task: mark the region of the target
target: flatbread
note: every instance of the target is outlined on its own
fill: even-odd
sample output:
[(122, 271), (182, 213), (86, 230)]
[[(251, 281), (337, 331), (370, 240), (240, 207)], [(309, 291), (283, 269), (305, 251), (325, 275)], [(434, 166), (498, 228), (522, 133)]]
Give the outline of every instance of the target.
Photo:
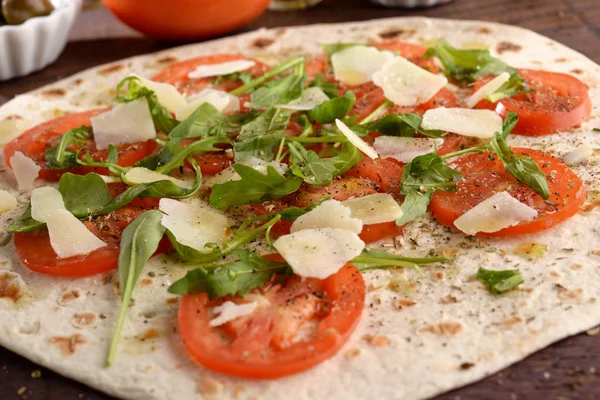
[[(499, 370), (560, 339), (600, 324), (600, 215), (592, 205), (560, 225), (536, 235), (480, 240), (453, 233), (427, 217), (408, 225), (397, 251), (410, 256), (440, 254), (455, 258), (453, 262), (436, 267), (425, 267), (422, 279), (412, 272), (371, 271), (364, 274), (369, 290), (366, 306), (360, 324), (347, 345), (332, 359), (302, 374), (271, 381), (254, 381), (231, 378), (212, 373), (191, 362), (181, 344), (177, 329), (177, 297), (167, 294), (166, 287), (184, 274), (186, 269), (160, 256), (150, 261), (133, 295), (134, 301), (129, 310), (116, 363), (111, 369), (103, 366), (120, 305), (116, 272), (82, 279), (63, 279), (31, 273), (20, 264), (11, 241), (4, 236), (4, 247), (0, 248), (0, 344), (42, 365), (115, 396), (128, 399), (261, 399), (266, 400), (293, 399), (414, 399), (428, 397), (473, 382)], [(544, 150), (560, 157), (581, 143), (600, 149), (600, 120), (600, 67), (584, 56), (552, 40), (525, 29), (495, 23), (417, 18), (398, 18), (351, 23), (262, 30), (218, 40), (181, 47), (99, 66), (16, 98), (0, 108), (0, 121), (10, 116), (21, 116), (23, 124), (32, 125), (68, 112), (75, 112), (111, 103), (116, 82), (132, 72), (149, 77), (172, 62), (210, 53), (239, 52), (273, 64), (291, 55), (318, 53), (320, 43), (377, 41), (391, 39), (422, 43), (442, 36), (458, 47), (484, 44), (511, 66), (572, 73), (588, 85), (594, 105), (591, 118), (573, 131), (541, 137), (511, 137), (510, 144)], [(519, 268), (526, 282), (519, 289), (501, 296), (491, 294), (473, 277), (478, 267), (497, 269)], [(573, 168), (592, 195), (600, 192), (600, 159), (595, 154), (588, 162)], [(12, 175), (5, 172), (0, 186), (15, 193)], [(2, 223), (19, 215), (23, 207), (2, 217)], [(28, 200), (20, 197), (21, 207)]]

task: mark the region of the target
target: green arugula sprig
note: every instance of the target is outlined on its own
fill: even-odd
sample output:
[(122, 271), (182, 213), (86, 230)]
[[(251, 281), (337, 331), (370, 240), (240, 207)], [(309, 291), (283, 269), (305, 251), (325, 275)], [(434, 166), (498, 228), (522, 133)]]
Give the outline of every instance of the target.
[(332, 157), (321, 158), (312, 150), (307, 150), (299, 143), (291, 141), (288, 145), (291, 154), (290, 159), (290, 170), (293, 175), (302, 178), (307, 184), (320, 185), (330, 183), (335, 177), (340, 175), (347, 171), (363, 159), (363, 157), (359, 150), (353, 145), (349, 143), (344, 143), (341, 150)]
[(414, 137), (417, 132), (427, 137), (434, 138), (439, 138), (443, 137), (444, 132), (437, 130), (428, 130), (421, 127), (422, 118), (419, 114), (407, 113), (405, 114), (389, 114), (382, 118), (365, 123), (363, 119), (359, 125), (352, 124), (352, 129), (361, 133), (377, 132), (387, 136)]
[(499, 294), (504, 293), (513, 289), (525, 282), (519, 270), (503, 270), (497, 271), (479, 268), (476, 275), (477, 279), (484, 283), (491, 292)]
[(290, 69), (295, 68), (300, 65), (305, 63), (305, 58), (301, 56), (296, 56), (272, 68), (262, 75), (237, 88), (230, 92), (231, 95), (239, 96), (248, 92), (256, 88), (271, 79), (277, 76)]
[(276, 274), (290, 274), (290, 269), (286, 263), (276, 262), (258, 256), (249, 249), (236, 249), (232, 253), (238, 260), (231, 262), (210, 267), (201, 267), (190, 271), (182, 278), (171, 285), (167, 291), (174, 294), (189, 294), (206, 292), (211, 299), (228, 295), (238, 295), (242, 296), (254, 289), (261, 287)]
[[(165, 107), (160, 104), (157, 97), (153, 91), (143, 86), (139, 78), (131, 76), (124, 79), (117, 85), (116, 90), (117, 96), (116, 101), (120, 103), (127, 103), (142, 97), (146, 98), (152, 117), (156, 129), (168, 133), (172, 131), (179, 123), (179, 121), (171, 116), (171, 114)], [(128, 88), (125, 90), (125, 85)]]
[(267, 161), (273, 160), (277, 151), (275, 151), (282, 141), (293, 111), (270, 107), (253, 120), (243, 125), (237, 138), (233, 146), (235, 161), (238, 162), (254, 157)]
[(60, 169), (75, 168), (80, 167), (76, 159), (77, 155), (77, 151), (70, 149), (69, 146), (73, 145), (80, 148), (87, 141), (93, 138), (92, 126), (82, 126), (69, 130), (63, 134), (57, 147), (51, 147), (46, 150), (45, 157), (47, 165), (50, 169)]
[(492, 75), (496, 76), (507, 71), (510, 75), (510, 79), (491, 95), (487, 99), (494, 101), (528, 91), (522, 78), (515, 69), (502, 61), (492, 56), (488, 50), (472, 49), (458, 49), (452, 46), (444, 39), (440, 39), (431, 47), (426, 51), (425, 57), (436, 57), (443, 63), (445, 74), (458, 81), (464, 81), (471, 82), (480, 77), (488, 75)]
[(133, 291), (146, 263), (156, 251), (161, 240), (164, 235), (165, 229), (161, 223), (162, 213), (156, 210), (151, 210), (145, 212), (138, 217), (126, 227), (121, 236), (119, 260), (118, 262), (119, 274), (119, 281), (121, 292), (121, 306), (112, 340), (110, 345), (106, 362), (107, 366), (111, 366), (114, 362), (119, 341), (124, 323), (125, 317), (131, 301)]
[(249, 222), (242, 225), (233, 234), (232, 238), (220, 247), (215, 244), (206, 245), (210, 252), (201, 252), (188, 246), (179, 243), (173, 234), (168, 229), (166, 232), (175, 250), (182, 259), (190, 262), (206, 264), (222, 260), (224, 256), (233, 252), (243, 246), (249, 243), (264, 232), (268, 232), (275, 224), (281, 220), (281, 215), (275, 215), (267, 222), (257, 227), (248, 229)]
[(118, 164), (118, 152), (116, 148), (113, 144), (108, 144), (108, 156), (105, 160), (101, 161), (97, 161), (92, 159), (91, 154), (87, 152), (83, 154), (87, 149), (81, 148), (75, 158), (76, 161), (80, 166), (97, 167), (109, 169), (110, 173), (117, 175), (125, 173), (129, 171), (130, 167), (123, 167)]
[(456, 191), (456, 182), (460, 179), (461, 173), (447, 166), (443, 158), (434, 153), (430, 153), (413, 158), (411, 162), (404, 166), (404, 170), (401, 180), (400, 193), (406, 196), (401, 208), (403, 215), (395, 222), (398, 226), (403, 225), (425, 214), (428, 206), (435, 191), (440, 190), (451, 192)]
[(326, 79), (323, 75), (319, 73), (315, 77), (309, 84), (309, 87), (317, 87), (321, 89), (329, 98), (334, 98), (338, 97), (339, 89), (337, 84)]
[[(186, 294), (207, 293), (211, 299), (228, 295), (243, 295), (254, 289), (261, 287), (276, 274), (291, 274), (291, 269), (286, 263), (276, 262), (260, 257), (248, 249), (237, 249), (231, 253), (237, 257), (237, 261), (201, 267), (190, 271), (182, 278), (169, 287), (169, 292), (175, 294)], [(412, 268), (420, 274), (420, 266), (435, 263), (449, 261), (445, 258), (440, 257), (430, 258), (411, 258), (394, 255), (381, 250), (364, 250), (361, 255), (349, 261), (361, 271), (376, 269), (399, 268)]]
[(210, 197), (210, 204), (217, 209), (222, 210), (232, 206), (237, 206), (260, 203), (270, 200), (275, 200), (286, 196), (297, 191), (302, 183), (302, 179), (298, 177), (287, 178), (281, 174), (271, 165), (267, 166), (267, 173), (263, 174), (252, 167), (241, 164), (236, 164), (232, 167), (240, 175), (241, 179), (213, 185)]
[(308, 111), (308, 117), (315, 122), (322, 124), (327, 124), (332, 123), (337, 119), (343, 119), (349, 112), (356, 101), (356, 96), (353, 91), (348, 91), (342, 96), (333, 98), (320, 104)]

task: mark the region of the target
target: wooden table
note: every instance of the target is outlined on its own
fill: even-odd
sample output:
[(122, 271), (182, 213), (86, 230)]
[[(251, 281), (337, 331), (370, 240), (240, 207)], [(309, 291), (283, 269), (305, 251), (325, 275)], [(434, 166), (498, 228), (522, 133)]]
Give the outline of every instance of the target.
[[(370, 5), (366, 0), (326, 0), (321, 5), (304, 12), (268, 12), (242, 30), (246, 31), (264, 27), (299, 25), (320, 22), (338, 22), (386, 17), (423, 15), (433, 17), (488, 20), (518, 25), (539, 32), (583, 53), (600, 64), (600, 0), (455, 0), (450, 4), (433, 8), (408, 11), (400, 9), (385, 9)], [(438, 397), (438, 400), (479, 399), (600, 399), (600, 344), (595, 336), (595, 330), (565, 340), (539, 352), (519, 363), (480, 382)], [(178, 44), (144, 38), (119, 23), (104, 8), (84, 12), (79, 18), (71, 34), (71, 41), (58, 61), (43, 71), (24, 78), (0, 83), (0, 105), (18, 94), (67, 76), (86, 68), (118, 59), (168, 48)], [(39, 367), (23, 358), (0, 348), (0, 399), (60, 400), (97, 400), (110, 398), (105, 395)], [(32, 378), (37, 375), (41, 370), (41, 378)]]

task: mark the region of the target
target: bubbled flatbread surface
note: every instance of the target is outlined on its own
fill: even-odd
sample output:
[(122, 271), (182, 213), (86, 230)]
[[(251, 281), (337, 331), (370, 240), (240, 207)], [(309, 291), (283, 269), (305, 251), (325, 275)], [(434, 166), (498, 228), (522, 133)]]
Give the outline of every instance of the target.
[[(422, 279), (413, 272), (372, 271), (364, 274), (369, 290), (362, 320), (346, 346), (332, 359), (304, 373), (273, 381), (254, 381), (235, 379), (212, 373), (190, 362), (182, 347), (176, 324), (178, 298), (167, 293), (166, 288), (187, 271), (162, 255), (150, 261), (133, 294), (115, 366), (106, 369), (104, 362), (120, 305), (116, 272), (82, 279), (61, 279), (32, 273), (21, 265), (6, 234), (0, 252), (0, 344), (42, 365), (115, 396), (130, 399), (358, 399), (414, 399), (428, 397), (473, 382), (499, 370), (556, 341), (600, 324), (600, 215), (595, 208), (598, 202), (600, 159), (596, 152), (588, 162), (574, 168), (590, 194), (585, 209), (569, 220), (540, 234), (501, 239), (475, 239), (455, 234), (426, 217), (409, 224), (401, 240), (378, 245), (408, 256), (444, 255), (454, 260), (435, 267), (425, 267)], [(295, 54), (319, 53), (319, 43), (394, 40), (421, 43), (443, 36), (456, 47), (486, 44), (494, 54), (513, 66), (564, 72), (575, 75), (589, 86), (594, 106), (591, 118), (575, 130), (544, 137), (511, 137), (510, 144), (540, 149), (560, 157), (582, 143), (600, 150), (600, 119), (600, 68), (584, 56), (556, 42), (528, 30), (494, 23), (416, 18), (398, 18), (363, 22), (263, 30), (213, 41), (181, 47), (99, 66), (16, 98), (0, 108), (0, 120), (19, 117), (22, 126), (29, 126), (63, 114), (111, 104), (116, 82), (132, 72), (149, 77), (172, 62), (210, 53), (239, 52), (273, 64)], [(519, 268), (526, 282), (517, 289), (502, 296), (492, 295), (473, 277), (479, 267), (494, 269)], [(14, 178), (5, 172), (0, 185), (16, 194)], [(20, 195), (20, 208), (2, 218), (4, 223), (20, 214), (28, 199)]]

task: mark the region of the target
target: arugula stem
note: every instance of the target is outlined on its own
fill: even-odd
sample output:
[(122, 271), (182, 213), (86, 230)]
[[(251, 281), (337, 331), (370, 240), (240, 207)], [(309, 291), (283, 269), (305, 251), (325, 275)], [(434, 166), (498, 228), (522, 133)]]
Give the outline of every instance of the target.
[(278, 151), (276, 155), (275, 160), (277, 162), (281, 162), (283, 150), (285, 146), (286, 136), (282, 136), (282, 139), (279, 145)]
[(285, 139), (289, 142), (308, 143), (336, 143), (347, 142), (346, 136), (342, 135), (329, 135), (331, 136), (312, 137), (294, 136), (290, 136)]
[(258, 77), (238, 88), (230, 92), (231, 95), (239, 96), (258, 86), (262, 84), (266, 81), (276, 76), (289, 69), (297, 66), (302, 63), (302, 65), (305, 61), (304, 57), (298, 56), (290, 59), (276, 66), (268, 71), (264, 74)]
[(441, 157), (445, 160), (466, 154), (475, 153), (484, 151), (492, 149), (491, 148), (491, 146), (487, 145), (485, 146), (481, 146), (470, 148), (465, 149), (454, 152), (448, 153)]
[(370, 122), (374, 120), (384, 111), (392, 105), (392, 103), (390, 100), (386, 99), (385, 101), (370, 114), (363, 119), (362, 120), (358, 125), (362, 125)]
[[(106, 366), (109, 367), (113, 365), (115, 359), (119, 341), (127, 312), (131, 300), (132, 294), (132, 290), (128, 290), (130, 291), (125, 291), (121, 304), (121, 306), (118, 319), (110, 345), (108, 356), (106, 362)], [(127, 286), (133, 283), (133, 268), (128, 275), (127, 280)], [(125, 290), (125, 288), (121, 289)]]

